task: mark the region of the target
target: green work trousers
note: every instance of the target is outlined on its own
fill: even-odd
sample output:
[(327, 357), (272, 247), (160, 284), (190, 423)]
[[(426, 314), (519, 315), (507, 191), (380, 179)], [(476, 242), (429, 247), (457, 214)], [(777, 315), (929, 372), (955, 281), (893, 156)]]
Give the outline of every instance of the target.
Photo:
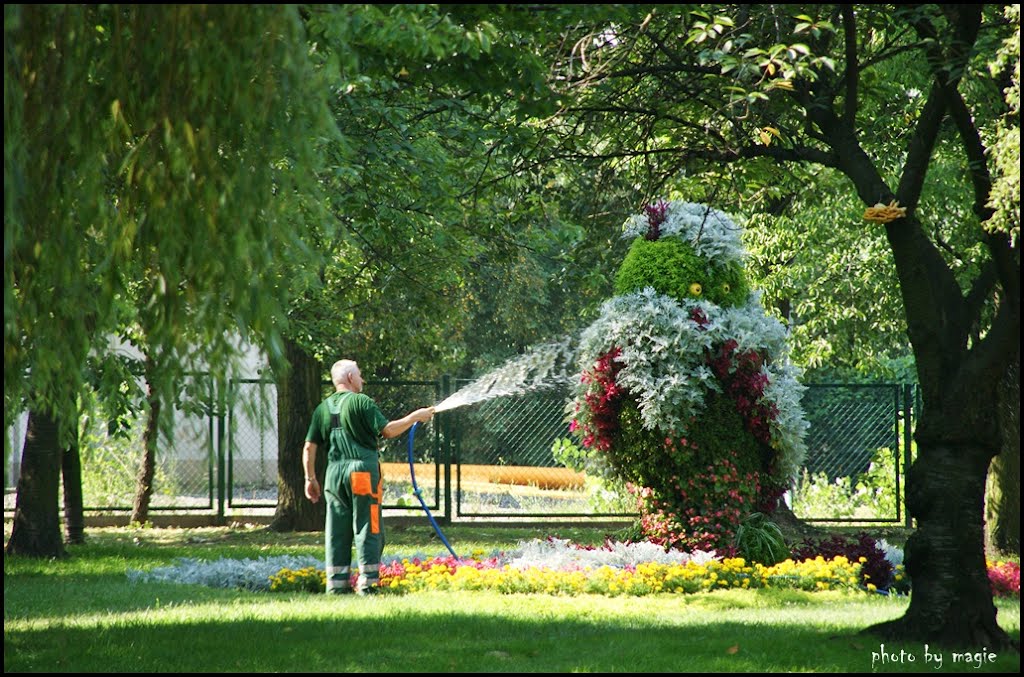
[(327, 505), (325, 542), (327, 593), (343, 593), (352, 591), (351, 580), (352, 547), (355, 543), (359, 572), (356, 587), (360, 591), (378, 584), (380, 563), (384, 540), (381, 519), (382, 478), (378, 456), (374, 453), (359, 459), (330, 460), (327, 468), (324, 489)]

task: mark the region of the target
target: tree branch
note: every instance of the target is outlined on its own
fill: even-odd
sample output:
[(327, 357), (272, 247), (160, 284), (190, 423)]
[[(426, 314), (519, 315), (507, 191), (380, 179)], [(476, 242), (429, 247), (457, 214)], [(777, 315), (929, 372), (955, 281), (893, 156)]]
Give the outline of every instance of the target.
[(915, 210), (921, 195), (927, 171), (945, 112), (945, 99), (940, 85), (936, 82), (932, 87), (908, 145), (907, 156), (902, 169), (900, 181), (896, 191), (896, 196), (902, 206), (907, 208), (908, 212)]
[[(943, 105), (956, 126), (968, 164), (974, 195), (973, 210), (983, 224), (994, 212), (988, 205), (992, 186), (985, 147), (971, 113), (958, 89), (959, 80), (979, 33), (982, 17), (979, 6), (956, 5), (942, 7), (955, 34), (948, 56), (941, 54), (937, 47), (931, 49), (928, 55), (936, 82), (931, 95), (941, 96)], [(1020, 248), (1011, 247), (1008, 238), (1000, 234), (987, 234), (984, 239), (1007, 297), (1004, 302), (1019, 306), (1019, 263), (1015, 263), (1014, 251)], [(964, 315), (968, 327), (975, 321), (980, 309), (975, 305), (984, 301), (976, 296), (976, 290), (986, 289), (992, 285), (983, 272), (977, 279), (965, 302)], [(914, 25), (923, 39), (935, 38), (936, 32), (931, 24), (922, 20)]]
[[(944, 380), (964, 366), (958, 360), (964, 356), (963, 348), (991, 285), (986, 274), (977, 280), (966, 301), (952, 271), (939, 254), (934, 243), (925, 237), (913, 212), (917, 205), (942, 121), (948, 110), (963, 117), (961, 134), (971, 138), (977, 131), (969, 132), (965, 126), (972, 126), (965, 106), (958, 114), (953, 108), (958, 105), (952, 96), (956, 91), (976, 29), (963, 25), (964, 20), (950, 20), (956, 35), (944, 43), (932, 24), (916, 13), (910, 21), (927, 48), (926, 55), (934, 78), (934, 82), (910, 142), (897, 193), (899, 200), (908, 210), (908, 217), (886, 224), (887, 235), (896, 261), (907, 312), (908, 328), (918, 361), (918, 372), (925, 391), (940, 392)], [(951, 43), (950, 54), (944, 54), (940, 46)]]
[(858, 100), (859, 70), (857, 47), (857, 37), (856, 24), (852, 5), (844, 4), (841, 7), (843, 25), (846, 62), (846, 73), (845, 77), (846, 93), (846, 99), (844, 103), (843, 123), (850, 131), (855, 129)]
[(964, 300), (965, 312), (965, 320), (969, 326), (974, 326), (979, 320), (985, 302), (990, 296), (998, 279), (996, 266), (991, 259), (986, 261), (980, 273), (974, 278), (971, 287)]
[(629, 113), (652, 118), (656, 120), (665, 120), (673, 122), (680, 126), (695, 130), (703, 136), (713, 136), (724, 145), (727, 141), (717, 130), (705, 125), (700, 125), (689, 120), (655, 110), (623, 105), (615, 106), (594, 106), (578, 107), (566, 109), (566, 113), (601, 113), (624, 114)]
[(627, 158), (637, 158), (664, 155), (677, 155), (685, 161), (697, 159), (728, 163), (742, 160), (762, 157), (773, 159), (779, 162), (812, 162), (837, 169), (839, 165), (836, 155), (816, 149), (805, 147), (786, 148), (759, 146), (747, 146), (732, 150), (721, 150), (710, 148), (697, 149), (677, 146), (636, 150), (619, 150), (600, 153), (587, 153), (580, 151), (571, 151), (549, 154), (497, 179), (498, 180), (541, 166), (549, 162), (560, 160), (596, 160), (600, 161)]
[(679, 66), (636, 66), (602, 74), (598, 73), (568, 79), (567, 83), (571, 85), (579, 85), (599, 82), (609, 79), (629, 78), (638, 76), (659, 75), (676, 75), (680, 73), (691, 75), (721, 75), (721, 69), (717, 67), (707, 67), (678, 65)]
[[(987, 157), (983, 141), (970, 113), (958, 90), (947, 90), (947, 101), (950, 108), (951, 116), (955, 123), (966, 155), (974, 193), (973, 210), (983, 224), (995, 214), (989, 203), (992, 187), (992, 179), (988, 170)], [(1020, 268), (1008, 238), (1000, 233), (989, 233), (983, 238), (996, 266), (1000, 280), (1009, 297), (1008, 301), (1019, 305), (1019, 286)]]
[[(902, 205), (910, 209), (916, 207), (940, 124), (947, 111), (951, 114), (958, 127), (969, 160), (973, 163), (980, 153), (981, 167), (987, 176), (983, 147), (964, 104), (957, 91), (971, 48), (977, 37), (981, 19), (980, 7), (955, 6), (955, 9), (944, 9), (955, 32), (949, 55), (943, 54), (938, 33), (934, 25), (921, 15), (912, 21), (912, 25), (926, 46), (926, 56), (932, 70), (934, 82), (919, 123), (908, 149), (908, 156), (897, 193)], [(977, 148), (970, 147), (973, 142), (969, 140), (972, 136), (977, 138)], [(988, 188), (986, 190), (983, 202), (987, 202)], [(963, 8), (968, 10), (966, 16), (962, 12)], [(978, 184), (976, 183), (976, 204)]]

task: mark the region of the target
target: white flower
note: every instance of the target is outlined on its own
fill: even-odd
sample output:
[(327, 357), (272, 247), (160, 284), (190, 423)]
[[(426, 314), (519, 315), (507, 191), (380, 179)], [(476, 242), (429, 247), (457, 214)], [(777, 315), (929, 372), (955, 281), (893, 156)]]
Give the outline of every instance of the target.
[(138, 582), (155, 581), (194, 584), (220, 588), (258, 590), (270, 590), (270, 577), (284, 568), (297, 570), (312, 566), (323, 569), (323, 561), (313, 557), (293, 556), (278, 556), (265, 558), (240, 560), (223, 558), (213, 561), (204, 561), (191, 558), (179, 558), (176, 565), (156, 568), (146, 571), (128, 569), (127, 574), (130, 581)]
[(895, 568), (903, 564), (904, 558), (904, 551), (898, 547), (888, 543), (885, 539), (881, 539), (876, 541), (876, 545), (884, 554), (886, 560)]
[[(722, 264), (730, 262), (741, 262), (746, 255), (740, 239), (741, 228), (725, 213), (706, 205), (688, 202), (672, 201), (666, 204), (665, 221), (659, 225), (661, 236), (675, 236), (690, 242), (698, 253), (709, 260)], [(647, 236), (650, 226), (648, 217), (644, 214), (630, 216), (623, 225), (623, 237), (630, 238)]]
[[(622, 569), (633, 568), (642, 563), (684, 564), (691, 560), (700, 566), (719, 559), (714, 551), (696, 551), (689, 553), (676, 550), (667, 551), (662, 547), (648, 542), (634, 543), (613, 543), (597, 549), (581, 549), (567, 540), (556, 539), (522, 542), (510, 553), (493, 553), (500, 565), (507, 565), (515, 569), (535, 568), (556, 571), (572, 571), (605, 566)], [(144, 571), (128, 569), (128, 580), (135, 582), (153, 581), (202, 585), (209, 587), (270, 591), (270, 577), (283, 569), (295, 571), (309, 567), (323, 570), (324, 562), (314, 557), (292, 556), (280, 556), (256, 559), (219, 559), (212, 562), (180, 557), (176, 565)], [(386, 565), (396, 561), (421, 559), (426, 560), (434, 555), (419, 553), (384, 557), (382, 563)]]
[(567, 540), (551, 538), (544, 540), (536, 539), (526, 542), (521, 542), (515, 550), (507, 555), (505, 563), (513, 569), (541, 568), (558, 571), (575, 570), (590, 568), (595, 569), (604, 566), (623, 569), (645, 563), (682, 564), (692, 561), (699, 565), (718, 559), (714, 552), (696, 551), (689, 553), (676, 550), (667, 551), (661, 546), (649, 542), (629, 543), (615, 542), (600, 548), (584, 549), (577, 547)]

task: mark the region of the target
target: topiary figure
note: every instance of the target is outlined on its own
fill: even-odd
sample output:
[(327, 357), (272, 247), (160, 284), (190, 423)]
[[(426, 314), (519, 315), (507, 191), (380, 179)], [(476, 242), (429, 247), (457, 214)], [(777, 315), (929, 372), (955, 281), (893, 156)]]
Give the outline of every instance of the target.
[(752, 293), (745, 277), (739, 227), (722, 212), (694, 203), (659, 202), (624, 223), (624, 236), (635, 238), (615, 279), (616, 295), (602, 306), (601, 315), (581, 336), (579, 364), (582, 374), (573, 398), (571, 428), (590, 453), (591, 469), (623, 479), (638, 500), (644, 537), (667, 546), (732, 552), (737, 525), (750, 512), (771, 513), (797, 473), (805, 451), (803, 436), (807, 426), (799, 402), (803, 390), (786, 358), (788, 352), (783, 325), (765, 313), (758, 293)]

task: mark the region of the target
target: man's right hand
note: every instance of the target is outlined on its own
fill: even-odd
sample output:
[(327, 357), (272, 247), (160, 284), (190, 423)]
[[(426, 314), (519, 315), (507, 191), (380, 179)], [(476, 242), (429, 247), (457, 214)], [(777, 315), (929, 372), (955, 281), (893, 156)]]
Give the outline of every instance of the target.
[(321, 489), (316, 477), (305, 480), (305, 495), (311, 502), (316, 503), (318, 502), (321, 496)]
[(424, 423), (430, 420), (433, 416), (435, 411), (434, 407), (427, 407), (416, 410), (413, 415), (415, 419), (419, 422)]

